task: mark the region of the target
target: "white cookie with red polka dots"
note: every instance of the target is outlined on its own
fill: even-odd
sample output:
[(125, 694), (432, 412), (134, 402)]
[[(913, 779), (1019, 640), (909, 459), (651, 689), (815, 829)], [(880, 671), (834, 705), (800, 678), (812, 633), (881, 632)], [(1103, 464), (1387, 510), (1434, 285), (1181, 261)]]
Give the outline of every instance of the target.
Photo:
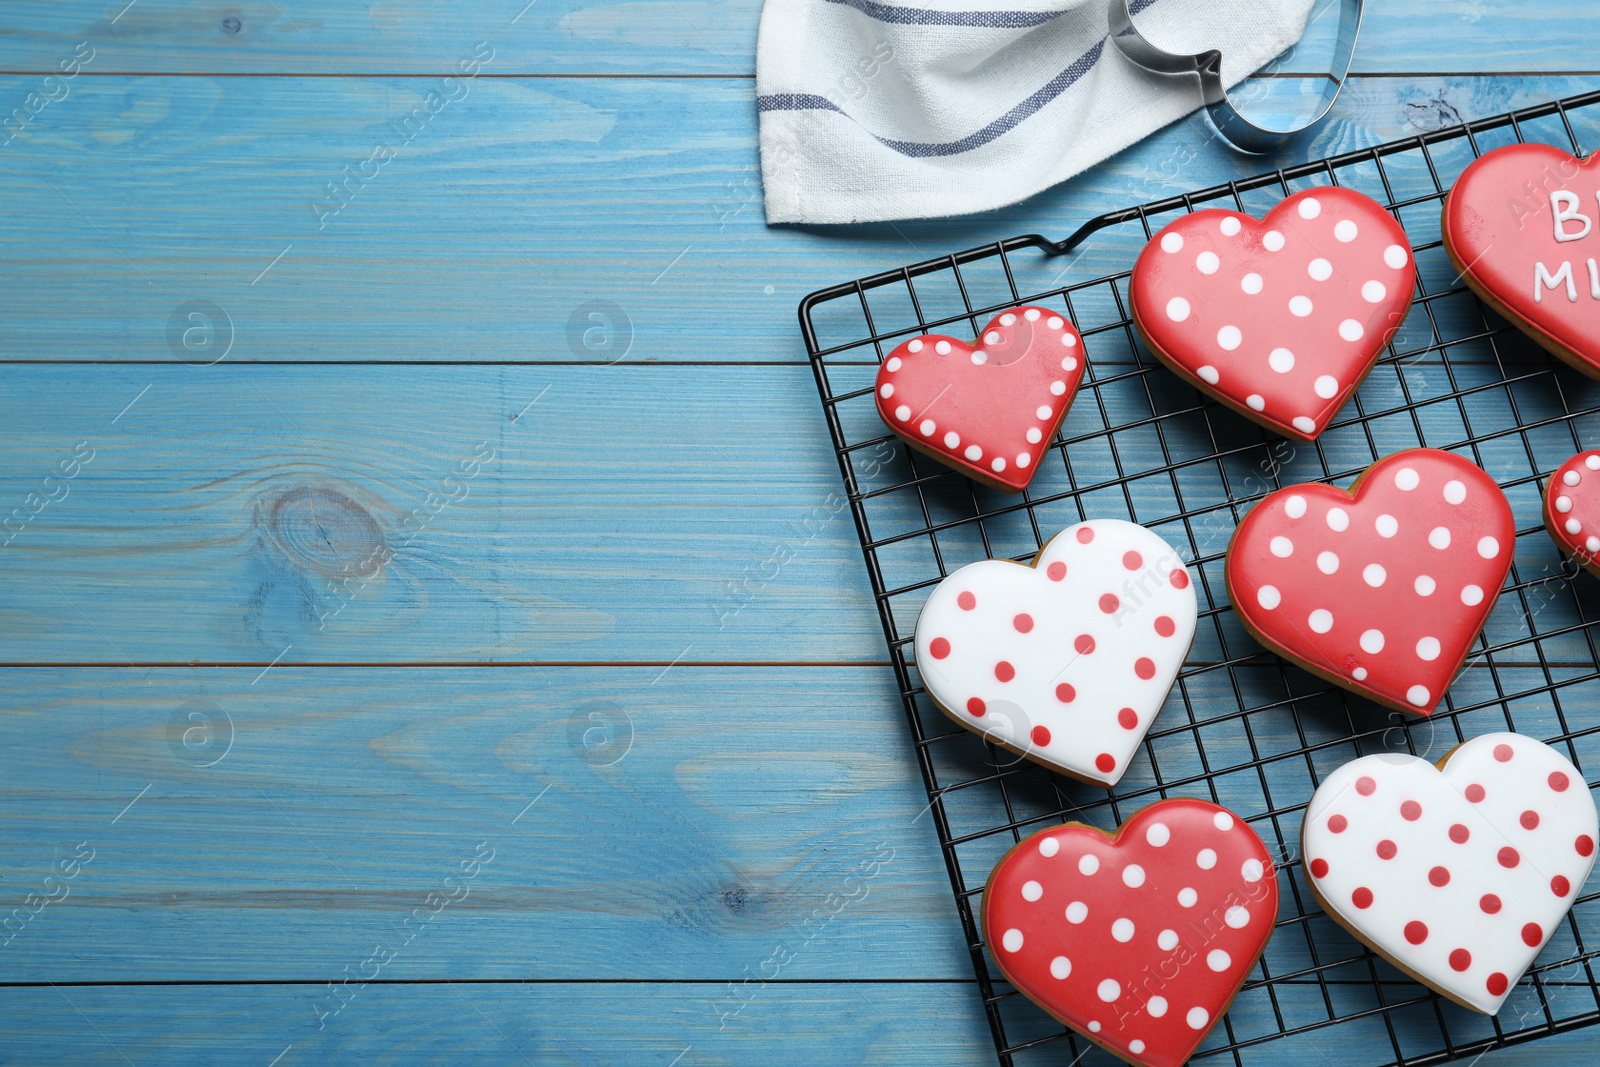
[(1493, 1015), (1573, 905), (1593, 867), (1598, 836), (1596, 807), (1582, 774), (1556, 750), (1518, 733), (1496, 733), (1475, 738), (1454, 749), (1438, 766), (1404, 753), (1368, 756), (1341, 766), (1319, 786), (1308, 808), (1301, 838), (1311, 885), (1324, 909), (1380, 954), (1445, 996), (1477, 1011)]
[(994, 742), (1074, 778), (1109, 786), (1119, 781), (1171, 688), (1193, 639), (1197, 615), (1195, 591), (1180, 555), (1160, 537), (1141, 526), (1123, 520), (1092, 520), (1061, 531), (1029, 565), (991, 559), (965, 566), (942, 581), (925, 604), (916, 626), (916, 661), (928, 693), (947, 716)]
[(1134, 322), (1154, 352), (1175, 373), (1244, 416), (1291, 439), (1314, 440), (1354, 392), (1409, 310), (1416, 272), (1405, 232), (1380, 203), (1347, 188), (1321, 187), (1293, 194), (1271, 210), (1261, 222), (1236, 211), (1210, 209), (1183, 216), (1164, 227), (1140, 254), (1129, 283)]

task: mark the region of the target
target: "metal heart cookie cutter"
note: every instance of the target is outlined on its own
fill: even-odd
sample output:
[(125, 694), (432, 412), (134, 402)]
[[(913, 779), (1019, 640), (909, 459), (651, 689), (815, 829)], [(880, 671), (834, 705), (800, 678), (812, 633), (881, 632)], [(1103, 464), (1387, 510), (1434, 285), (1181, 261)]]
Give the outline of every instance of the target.
[(1214, 49), (1191, 55), (1173, 54), (1158, 47), (1142, 36), (1133, 23), (1133, 9), (1148, 6), (1138, 0), (1110, 0), (1108, 18), (1110, 36), (1124, 55), (1143, 69), (1163, 75), (1198, 75), (1207, 113), (1220, 136), (1232, 147), (1249, 154), (1267, 153), (1292, 137), (1316, 127), (1327, 118), (1349, 74), (1360, 29), (1364, 0), (1335, 0), (1340, 6), (1340, 20), (1333, 65), (1326, 75), (1319, 105), (1312, 119), (1288, 130), (1270, 129), (1248, 119), (1232, 104), (1222, 77), (1222, 54)]

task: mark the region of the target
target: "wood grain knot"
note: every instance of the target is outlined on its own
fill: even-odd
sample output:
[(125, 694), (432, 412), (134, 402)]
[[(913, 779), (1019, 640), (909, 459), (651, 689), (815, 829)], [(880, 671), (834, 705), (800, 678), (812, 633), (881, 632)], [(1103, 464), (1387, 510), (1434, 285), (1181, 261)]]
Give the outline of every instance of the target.
[(299, 487), (285, 492), (272, 503), (267, 514), (268, 534), (294, 563), (329, 578), (370, 577), (382, 569), (389, 557), (385, 537), (378, 523), (364, 507), (340, 492), (321, 487)]

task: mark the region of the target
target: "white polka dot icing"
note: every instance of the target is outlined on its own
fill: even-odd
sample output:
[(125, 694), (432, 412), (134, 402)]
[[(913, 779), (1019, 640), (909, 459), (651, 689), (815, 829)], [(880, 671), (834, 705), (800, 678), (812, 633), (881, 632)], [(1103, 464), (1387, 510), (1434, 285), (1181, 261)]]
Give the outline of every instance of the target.
[[(1309, 440), (1318, 437), (1359, 384), (1408, 310), (1416, 272), (1408, 254), (1396, 267), (1387, 251), (1407, 244), (1404, 233), (1391, 215), (1373, 200), (1345, 188), (1317, 188), (1290, 196), (1259, 222), (1234, 212), (1207, 209), (1172, 221), (1140, 255), (1130, 283), (1134, 318), (1148, 343), (1169, 366), (1238, 412), (1288, 437)], [(1183, 251), (1181, 255), (1161, 254), (1170, 243)]]
[(939, 335), (916, 337), (898, 346), (880, 365), (874, 387), (879, 414), (898, 436), (955, 469), (988, 486), (1018, 492), (1030, 482), (1075, 395), (1083, 373), (1083, 361), (1075, 355), (1062, 355), (1064, 348), (1077, 352), (1082, 339), (1062, 315), (1044, 308), (1022, 307), (997, 315), (980, 334), (981, 345)]
[(1585, 451), (1567, 460), (1549, 479), (1545, 495), (1545, 523), (1547, 530), (1559, 549), (1595, 575), (1600, 577), (1600, 451)]
[[(1082, 824), (1061, 825), (1035, 834), (1006, 854), (992, 872), (981, 901), (981, 923), (991, 956), (1009, 983), (1053, 1015), (1133, 1063), (1173, 1067), (1188, 1060), (1249, 974), (1270, 936), (1277, 913), (1278, 881), (1264, 845), (1248, 825), (1217, 806), (1196, 799), (1180, 798), (1155, 803), (1130, 817), (1112, 837)], [(1207, 870), (1196, 867), (1192, 858), (1205, 850), (1215, 858)], [(1095, 855), (1094, 876), (1080, 874), (1080, 858)], [(1042, 838), (1058, 842), (1049, 854), (1037, 844)], [(1170, 887), (1182, 884), (1185, 904)]]
[(1592, 871), (1597, 835), (1597, 812), (1583, 777), (1560, 752), (1522, 734), (1498, 733), (1477, 737), (1454, 749), (1440, 769), (1423, 759), (1399, 753), (1368, 756), (1343, 765), (1325, 779), (1312, 798), (1304, 819), (1302, 841), (1307, 874), (1323, 907), (1360, 934), (1381, 953), (1450, 998), (1492, 1015), (1562, 921)]
[(1029, 566), (1002, 560), (979, 561), (953, 572), (934, 589), (917, 620), (915, 644), (918, 670), (930, 696), (945, 713), (965, 727), (1046, 766), (1089, 782), (1112, 786), (1122, 777), (1165, 699), (1194, 637), (1197, 596), (1180, 555), (1154, 532), (1123, 520), (1090, 520), (1058, 533)]
[(1358, 479), (1354, 495), (1320, 483), (1291, 486), (1269, 495), (1248, 514), (1230, 543), (1224, 571), (1232, 603), (1249, 630), (1270, 649), (1358, 693), (1398, 710), (1431, 715), (1472, 646), (1508, 571), (1514, 526), (1506, 496), (1486, 473), (1461, 456), (1436, 450), (1417, 449), (1395, 454), (1373, 465)]

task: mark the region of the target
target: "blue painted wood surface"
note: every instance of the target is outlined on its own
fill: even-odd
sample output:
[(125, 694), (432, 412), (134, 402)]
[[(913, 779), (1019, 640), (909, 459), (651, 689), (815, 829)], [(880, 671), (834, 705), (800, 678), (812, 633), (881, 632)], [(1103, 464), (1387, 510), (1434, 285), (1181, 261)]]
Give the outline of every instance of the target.
[[(1351, 88), (1328, 129), (1264, 162), (1225, 155), (1192, 118), (1034, 201), (977, 218), (819, 231), (762, 224), (751, 79), (757, 3), (553, 1), (465, 4), (54, 2), (0, 8), (0, 100), (18, 104), (67, 58), (92, 54), (69, 89), (2, 147), (0, 505), (29, 511), (0, 552), (0, 887), (7, 911), (31, 892), (59, 895), (0, 947), (0, 1061), (97, 1063), (986, 1064), (990, 1045), (794, 320), (797, 299), (818, 286), (1019, 231), (1060, 234), (1101, 211), (1599, 86), (1594, 12), (1510, 0), (1374, 4)], [(482, 75), (335, 211), (326, 191), (461, 61), (477, 55)], [(1293, 1067), (1331, 1062), (1326, 1045), (1387, 1050), (1387, 1038), (1355, 1026), (1265, 1048)], [(1496, 1066), (1600, 1059), (1600, 1033), (1583, 1032), (1482, 1058)], [(1128, 250), (1100, 249), (1071, 266), (1085, 277), (1125, 266)], [(78, 856), (72, 880), (43, 879)]]

